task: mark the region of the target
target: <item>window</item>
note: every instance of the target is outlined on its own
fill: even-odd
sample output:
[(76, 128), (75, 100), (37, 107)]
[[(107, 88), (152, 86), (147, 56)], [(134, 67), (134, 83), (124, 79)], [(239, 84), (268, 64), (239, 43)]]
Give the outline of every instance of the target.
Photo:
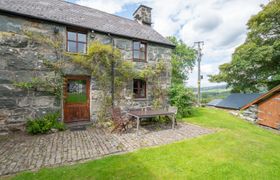
[(134, 98), (146, 98), (146, 82), (143, 80), (138, 79), (134, 79), (133, 82), (133, 92)]
[(68, 80), (67, 87), (67, 95), (66, 102), (71, 103), (85, 103), (87, 102), (86, 85), (86, 80)]
[(67, 31), (67, 50), (68, 52), (79, 53), (86, 53), (87, 45), (87, 37), (86, 33), (83, 33), (71, 31)]
[(134, 41), (133, 44), (133, 60), (136, 61), (146, 61), (146, 48), (147, 50), (146, 46), (147, 47), (146, 43), (145, 43), (138, 41)]

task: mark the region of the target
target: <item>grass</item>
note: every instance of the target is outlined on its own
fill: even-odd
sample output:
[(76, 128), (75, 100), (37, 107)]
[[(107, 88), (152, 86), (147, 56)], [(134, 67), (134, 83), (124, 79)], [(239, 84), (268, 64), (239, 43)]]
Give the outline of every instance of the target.
[(15, 179), (87, 179), (279, 179), (280, 175), (280, 137), (279, 135), (239, 119), (221, 110), (202, 108), (195, 111), (192, 117), (184, 119), (184, 121), (200, 125), (206, 127), (218, 129), (216, 133), (159, 147), (143, 149), (132, 153), (107, 157), (102, 159), (74, 165), (55, 168), (44, 168), (35, 173), (31, 172), (23, 172), (12, 178)]

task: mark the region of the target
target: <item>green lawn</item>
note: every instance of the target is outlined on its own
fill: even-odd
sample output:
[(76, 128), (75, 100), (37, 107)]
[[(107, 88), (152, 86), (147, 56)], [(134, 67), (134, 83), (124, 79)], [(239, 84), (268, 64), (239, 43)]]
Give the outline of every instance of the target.
[(207, 135), (160, 147), (143, 149), (132, 153), (108, 157), (102, 159), (81, 164), (56, 168), (43, 169), (36, 173), (26, 172), (18, 175), (13, 179), (97, 179), (193, 179), (279, 179), (280, 175), (280, 137), (279, 135), (246, 122), (230, 115), (226, 112), (220, 110), (208, 109), (204, 108), (196, 111), (192, 117), (184, 119), (184, 121), (200, 125), (211, 128), (216, 128), (217, 132), (213, 134)]

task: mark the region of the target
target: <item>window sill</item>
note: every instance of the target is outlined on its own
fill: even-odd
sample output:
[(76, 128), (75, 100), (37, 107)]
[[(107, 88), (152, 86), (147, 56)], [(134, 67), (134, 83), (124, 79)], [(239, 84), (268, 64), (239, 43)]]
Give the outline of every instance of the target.
[(134, 59), (131, 61), (136, 62), (140, 62), (147, 63), (147, 61), (145, 60)]
[(71, 55), (89, 55), (87, 53), (83, 53), (71, 52), (66, 51), (65, 53)]

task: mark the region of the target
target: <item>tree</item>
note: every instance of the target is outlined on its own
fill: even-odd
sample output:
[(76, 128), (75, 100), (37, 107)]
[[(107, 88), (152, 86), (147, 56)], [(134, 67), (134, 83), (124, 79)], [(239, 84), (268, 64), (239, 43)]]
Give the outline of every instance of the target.
[(171, 87), (169, 91), (169, 97), (171, 105), (176, 106), (178, 109), (178, 117), (181, 118), (191, 114), (192, 109), (192, 105), (194, 101), (194, 96), (191, 90), (190, 89), (185, 87), (185, 82), (188, 78), (188, 74), (193, 68), (195, 64), (196, 55), (196, 51), (193, 49), (189, 47), (181, 40), (179, 40), (175, 37), (168, 37), (169, 40), (176, 46), (172, 53), (172, 57), (171, 61), (172, 67), (172, 80)]
[(193, 49), (189, 47), (181, 40), (179, 40), (175, 37), (173, 36), (168, 37), (168, 39), (176, 46), (174, 50), (173, 50), (171, 62), (172, 64), (172, 84), (184, 84), (184, 81), (188, 79), (188, 74), (190, 70), (192, 70), (195, 64), (196, 55), (196, 51)]
[(262, 87), (270, 89), (279, 84), (280, 84), (280, 0), (271, 0), (268, 5), (262, 6), (263, 10), (256, 15), (251, 17), (247, 24), (249, 30), (247, 36), (245, 43), (238, 47), (233, 54), (231, 62), (220, 65), (220, 70), (219, 74), (210, 76), (210, 81), (215, 82), (227, 82), (234, 92), (254, 92), (259, 91)]

